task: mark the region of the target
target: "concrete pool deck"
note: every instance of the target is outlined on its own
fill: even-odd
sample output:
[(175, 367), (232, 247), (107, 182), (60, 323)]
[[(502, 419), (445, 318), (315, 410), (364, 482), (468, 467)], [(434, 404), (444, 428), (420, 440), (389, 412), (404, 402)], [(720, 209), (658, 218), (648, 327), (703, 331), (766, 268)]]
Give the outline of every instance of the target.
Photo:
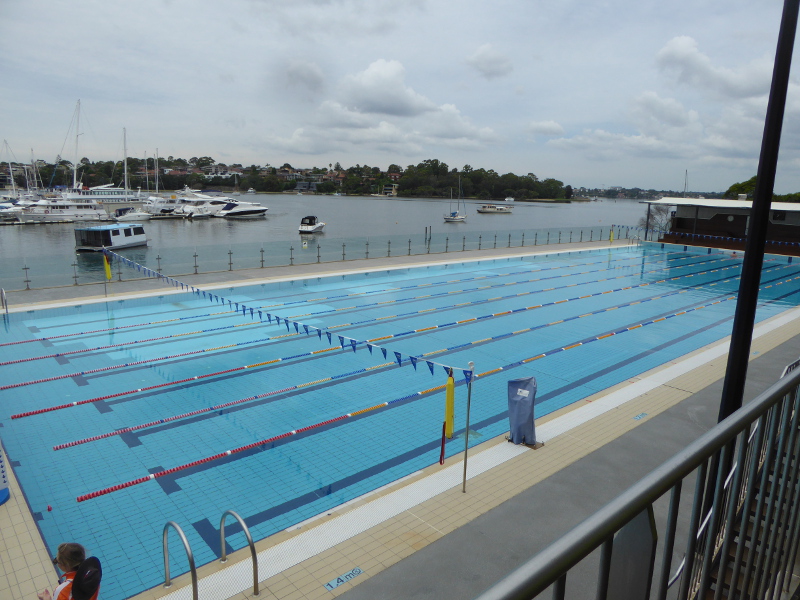
[[(448, 459), (443, 467), (435, 465), (255, 544), (259, 559), (260, 598), (293, 599), (327, 598), (344, 594), (348, 598), (468, 598), (476, 595), (605, 504), (624, 489), (715, 424), (729, 341), (722, 340), (538, 420), (537, 435), (546, 445), (536, 451), (506, 443), (502, 436), (470, 449), (466, 493), (462, 493), (463, 453)], [(181, 280), (204, 289), (355, 272), (608, 247), (607, 241), (365, 260), (177, 276)], [(33, 599), (35, 592), (53, 586), (56, 576), (36, 524), (11, 473), (12, 500), (0, 507), (0, 598)], [(784, 366), (800, 356), (800, 309), (790, 309), (756, 326), (746, 394), (749, 400), (775, 382)], [(246, 547), (231, 555), (224, 565), (217, 562), (199, 567), (200, 598), (253, 598), (251, 555)], [(7, 293), (12, 311), (105, 300), (102, 284)], [(175, 293), (153, 279), (109, 283), (109, 298)], [(189, 574), (174, 579), (171, 588), (156, 587), (135, 597), (145, 599), (191, 599)], [(172, 564), (172, 572), (185, 568), (183, 564)]]

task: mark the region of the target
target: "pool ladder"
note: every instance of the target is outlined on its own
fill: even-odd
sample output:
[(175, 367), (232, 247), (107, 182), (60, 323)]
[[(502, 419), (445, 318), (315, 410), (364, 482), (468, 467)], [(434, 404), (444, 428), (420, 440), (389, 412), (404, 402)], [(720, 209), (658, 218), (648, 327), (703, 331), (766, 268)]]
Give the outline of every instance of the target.
[[(192, 600), (198, 600), (198, 584), (197, 573), (193, 554), (188, 541), (181, 527), (173, 521), (168, 521), (164, 527), (162, 544), (163, 548), (165, 579), (164, 587), (171, 587), (168, 550), (168, 532), (170, 527), (174, 528), (181, 540), (186, 551), (191, 573), (192, 589)], [(249, 530), (242, 518), (232, 510), (226, 510), (221, 517), (220, 526), (221, 563), (227, 562), (225, 538), (225, 522), (227, 514), (233, 516), (241, 526), (245, 534), (250, 548), (253, 567), (253, 595), (259, 595), (258, 578), (258, 566), (255, 547)]]
[(4, 309), (4, 310), (7, 315), (9, 311), (8, 308), (8, 303), (5, 290), (2, 288), (0, 288), (0, 308)]

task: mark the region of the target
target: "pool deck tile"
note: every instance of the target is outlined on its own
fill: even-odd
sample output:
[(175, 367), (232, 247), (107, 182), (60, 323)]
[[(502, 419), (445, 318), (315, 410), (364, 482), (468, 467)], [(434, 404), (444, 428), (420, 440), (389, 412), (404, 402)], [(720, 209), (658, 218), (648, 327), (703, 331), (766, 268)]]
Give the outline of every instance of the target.
[[(256, 543), (262, 574), (264, 559), (272, 551), (291, 550), (285, 567), (259, 583), (260, 595), (253, 596), (251, 556), (247, 548), (233, 553), (226, 564), (213, 563), (199, 567), (201, 598), (312, 600), (343, 595), (437, 541), (622, 436), (711, 385), (725, 375), (726, 351), (704, 348), (537, 420), (538, 437), (546, 444), (537, 450), (509, 446), (501, 435), (470, 450), (470, 475), (464, 495), (458, 475), (463, 467), (461, 453), (446, 460), (444, 467), (435, 465), (288, 530)], [(10, 471), (11, 500), (0, 508), (0, 598), (32, 600), (34, 594), (55, 582), (54, 569), (33, 518), (14, 477)], [(407, 507), (367, 528), (342, 535), (343, 539), (315, 553), (312, 544), (297, 544), (298, 540), (323, 536), (335, 528), (337, 523), (359, 512), (366, 514), (375, 506), (391, 504), (406, 491), (432, 485), (435, 489), (424, 502), (407, 501)], [(758, 358), (779, 345), (800, 336), (800, 310), (791, 310), (757, 326), (751, 357)], [(190, 599), (189, 574), (174, 578), (171, 588), (156, 587), (136, 596), (136, 600)], [(616, 393), (625, 394), (627, 390), (638, 389), (649, 380), (659, 383), (645, 385), (644, 392), (610, 407), (584, 422), (576, 416), (596, 403), (598, 407)], [(363, 269), (412, 266), (425, 263), (417, 257), (402, 257), (414, 261), (352, 261), (370, 264)], [(350, 571), (358, 566), (364, 573), (330, 591), (323, 585)], [(317, 267), (317, 271), (341, 272), (343, 264), (333, 265), (305, 265), (293, 278), (314, 273), (307, 268)], [(240, 275), (240, 284), (252, 284), (265, 270), (254, 269), (246, 274), (235, 272), (227, 276)], [(489, 259), (524, 254), (518, 248), (504, 253), (483, 251), (479, 257)], [(71, 300), (55, 298), (55, 290), (39, 295), (47, 305)], [(683, 370), (678, 377), (662, 381), (665, 372), (679, 364)], [(479, 472), (473, 472), (474, 465), (489, 459), (496, 461)], [(125, 296), (152, 293), (127, 287)], [(227, 583), (212, 588), (204, 587), (216, 577)], [(465, 252), (462, 260), (476, 259), (476, 253)], [(293, 277), (288, 270), (281, 268), (281, 276)], [(561, 432), (547, 440), (547, 431)], [(572, 249), (584, 249), (588, 246), (574, 244)], [(442, 483), (445, 471), (452, 478)], [(346, 264), (352, 273), (357, 265)], [(564, 245), (547, 250), (565, 250)], [(724, 340), (711, 347), (725, 346)], [(779, 320), (780, 326), (769, 324)]]

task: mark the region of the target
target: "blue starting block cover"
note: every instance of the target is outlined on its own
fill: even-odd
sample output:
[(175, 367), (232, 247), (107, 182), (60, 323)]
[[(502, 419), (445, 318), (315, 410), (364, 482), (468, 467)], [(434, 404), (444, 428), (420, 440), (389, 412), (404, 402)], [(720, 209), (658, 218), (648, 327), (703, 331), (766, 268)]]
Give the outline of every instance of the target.
[(534, 417), (534, 403), (537, 387), (535, 378), (531, 377), (508, 380), (508, 411), (510, 426), (510, 440), (515, 444), (536, 444)]

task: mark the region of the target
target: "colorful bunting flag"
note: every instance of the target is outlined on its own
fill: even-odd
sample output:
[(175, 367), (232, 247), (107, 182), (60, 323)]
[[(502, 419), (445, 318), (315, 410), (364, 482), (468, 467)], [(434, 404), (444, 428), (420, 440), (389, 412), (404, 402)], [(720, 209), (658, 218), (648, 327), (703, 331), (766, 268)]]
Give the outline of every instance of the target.
[(400, 353), (395, 351), (394, 354), (397, 361), (398, 365), (402, 365), (402, 357)]

